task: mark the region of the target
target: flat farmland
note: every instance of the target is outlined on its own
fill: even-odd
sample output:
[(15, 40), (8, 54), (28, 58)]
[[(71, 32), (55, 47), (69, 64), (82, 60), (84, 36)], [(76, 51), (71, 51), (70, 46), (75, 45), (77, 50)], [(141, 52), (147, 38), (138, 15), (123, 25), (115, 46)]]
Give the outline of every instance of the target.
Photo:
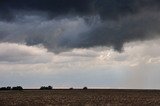
[(110, 89), (95, 89), (81, 90), (76, 89), (72, 90), (32, 90), (12, 91), (0, 91), (0, 106), (133, 106), (147, 106), (145, 105), (152, 106), (160, 106), (160, 91), (158, 90), (130, 90)]

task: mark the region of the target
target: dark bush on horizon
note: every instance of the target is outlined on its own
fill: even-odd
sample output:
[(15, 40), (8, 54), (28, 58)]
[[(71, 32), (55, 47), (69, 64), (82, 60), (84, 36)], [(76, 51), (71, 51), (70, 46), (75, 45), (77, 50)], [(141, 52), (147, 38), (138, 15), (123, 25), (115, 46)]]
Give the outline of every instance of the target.
[(75, 88), (72, 87), (70, 88), (69, 89), (69, 90), (73, 90)]
[(1, 87), (0, 90), (11, 90), (11, 87), (9, 86), (7, 87)]
[(87, 90), (89, 88), (85, 87), (84, 86), (83, 90)]
[(49, 87), (43, 86), (39, 88), (41, 89), (39, 90), (52, 90), (53, 89), (52, 86), (47, 86)]
[(20, 86), (15, 86), (17, 87), (12, 87), (12, 90), (22, 90), (24, 89)]

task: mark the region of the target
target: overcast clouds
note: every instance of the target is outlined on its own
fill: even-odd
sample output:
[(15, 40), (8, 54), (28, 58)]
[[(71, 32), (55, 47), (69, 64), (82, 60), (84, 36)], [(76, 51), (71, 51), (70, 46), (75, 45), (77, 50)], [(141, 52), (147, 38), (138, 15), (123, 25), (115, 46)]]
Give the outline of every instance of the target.
[(160, 67), (160, 47), (159, 49), (160, 41), (160, 7), (159, 9), (160, 2), (157, 0), (92, 0), (77, 0), (76, 2), (73, 0), (15, 0), (14, 2), (10, 0), (2, 0), (0, 3), (0, 78), (0, 85), (4, 86), (11, 85), (22, 85), (26, 87), (38, 87), (44, 84), (54, 85), (57, 87), (80, 87), (84, 86), (95, 87), (128, 88), (160, 88), (160, 84), (158, 84), (160, 80), (158, 76)]
[(82, 87), (86, 85), (90, 87), (96, 87), (127, 88), (158, 88), (160, 87), (159, 83), (160, 79), (158, 75), (159, 75), (159, 71), (160, 57), (159, 55), (160, 51), (159, 45), (160, 40), (150, 40), (152, 41), (136, 42), (125, 44), (125, 48), (123, 53), (119, 53), (111, 49), (105, 47), (101, 47), (86, 49), (73, 49), (72, 51), (60, 53), (61, 54), (55, 54), (51, 52), (47, 52), (47, 49), (41, 46), (28, 46), (21, 44), (1, 43), (0, 46), (1, 51), (0, 54), (0, 62), (1, 76), (0, 74), (1, 79), (0, 81), (3, 86), (8, 85), (6, 84), (13, 85), (18, 84), (22, 85), (26, 87), (37, 87), (41, 85), (53, 84), (57, 87), (71, 87), (69, 86), (78, 87)]

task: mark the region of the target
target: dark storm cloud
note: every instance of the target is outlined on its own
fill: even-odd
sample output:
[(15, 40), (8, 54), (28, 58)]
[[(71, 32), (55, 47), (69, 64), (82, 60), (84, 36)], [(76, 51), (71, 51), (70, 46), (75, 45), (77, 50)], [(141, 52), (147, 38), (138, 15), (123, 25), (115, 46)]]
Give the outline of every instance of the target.
[(6, 13), (2, 15), (4, 15), (9, 14), (11, 17), (11, 14), (9, 10), (13, 9), (22, 10), (20, 9), (34, 10), (50, 12), (50, 14), (55, 15), (55, 16), (58, 15), (71, 14), (71, 13), (79, 15), (87, 15), (100, 14), (100, 16), (104, 19), (109, 18), (116, 19), (121, 16), (122, 16), (139, 12), (142, 8), (151, 9), (158, 7), (159, 7), (160, 3), (160, 1), (158, 0), (1, 0), (0, 4), (1, 10), (2, 14), (4, 10), (5, 12)]
[(1, 3), (1, 8), (5, 10), (4, 11), (8, 14), (10, 14), (8, 10), (14, 9), (19, 10), (23, 10), (21, 9), (27, 10), (31, 10), (31, 11), (33, 10), (49, 12), (51, 16), (63, 15), (66, 14), (70, 13), (81, 14), (90, 14), (92, 6), (90, 5), (92, 5), (94, 1), (90, 0), (2, 0)]
[(28, 45), (32, 45), (43, 44), (47, 48), (52, 51), (61, 51), (64, 49), (81, 48), (85, 48), (97, 46), (111, 46), (116, 50), (121, 51), (124, 43), (132, 41), (153, 39), (154, 38), (159, 37), (160, 29), (160, 1), (158, 0), (0, 0), (0, 36), (1, 42), (23, 42)]

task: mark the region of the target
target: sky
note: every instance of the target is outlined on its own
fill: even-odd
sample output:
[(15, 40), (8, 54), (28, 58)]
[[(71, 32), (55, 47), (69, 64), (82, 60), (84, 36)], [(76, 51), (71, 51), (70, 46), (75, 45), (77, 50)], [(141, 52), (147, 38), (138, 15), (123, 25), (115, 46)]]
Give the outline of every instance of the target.
[(160, 46), (160, 0), (75, 0), (1, 0), (0, 3), (0, 86), (15, 86), (19, 85), (28, 88), (37, 88), (41, 86), (46, 86), (50, 85), (56, 88), (70, 88), (68, 87), (81, 88), (85, 86), (89, 88), (101, 88), (146, 89), (160, 89)]

